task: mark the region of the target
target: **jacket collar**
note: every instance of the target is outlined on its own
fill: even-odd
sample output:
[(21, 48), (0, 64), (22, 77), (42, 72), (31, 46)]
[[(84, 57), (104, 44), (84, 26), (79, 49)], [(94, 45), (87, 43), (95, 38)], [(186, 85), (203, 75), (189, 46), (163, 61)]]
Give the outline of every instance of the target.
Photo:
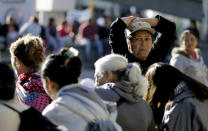
[(38, 73), (33, 69), (28, 72), (24, 73), (23, 73), (18, 76), (18, 78), (20, 81), (24, 81), (31, 77), (34, 78), (40, 78), (40, 74)]
[(190, 97), (194, 97), (195, 95), (189, 88), (185, 82), (184, 81), (180, 83), (174, 90), (174, 97), (175, 95), (174, 100), (175, 102), (179, 102), (184, 99)]
[(72, 84), (63, 86), (57, 93), (56, 95), (57, 99), (63, 91), (64, 92), (73, 88), (80, 87), (81, 85), (77, 83), (76, 84)]
[[(192, 58), (191, 55), (188, 54), (184, 51), (185, 50), (180, 47), (176, 47), (172, 50), (171, 54), (172, 56), (176, 54), (179, 54), (184, 56), (188, 58)], [(201, 55), (200, 49), (196, 48), (194, 50), (195, 54), (196, 52), (197, 60), (198, 60)]]

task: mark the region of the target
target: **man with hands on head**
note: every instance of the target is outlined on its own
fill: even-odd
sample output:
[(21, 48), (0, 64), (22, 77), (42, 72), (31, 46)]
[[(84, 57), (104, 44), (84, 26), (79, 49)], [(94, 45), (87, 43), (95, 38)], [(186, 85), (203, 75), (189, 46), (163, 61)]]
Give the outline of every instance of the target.
[[(156, 62), (163, 62), (168, 52), (171, 44), (175, 37), (175, 31), (176, 27), (174, 23), (166, 19), (161, 16), (158, 15), (154, 18), (142, 18), (131, 16), (127, 17), (117, 18), (112, 24), (110, 30), (110, 37), (109, 35), (110, 40), (109, 42), (111, 46), (113, 52), (119, 54), (123, 55), (128, 58), (129, 62), (138, 62), (140, 65), (143, 73), (145, 73), (148, 67), (152, 64)], [(152, 37), (156, 30), (157, 32), (161, 33), (156, 37), (155, 41), (153, 41)], [(125, 35), (125, 29), (127, 29), (127, 35)]]

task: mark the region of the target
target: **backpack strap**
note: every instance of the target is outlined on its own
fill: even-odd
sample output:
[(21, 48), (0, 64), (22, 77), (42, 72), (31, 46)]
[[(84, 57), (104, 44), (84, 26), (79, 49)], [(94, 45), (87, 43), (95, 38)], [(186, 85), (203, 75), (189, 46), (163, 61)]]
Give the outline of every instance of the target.
[[(88, 109), (88, 110), (95, 118), (96, 119), (101, 119), (98, 117), (97, 116), (94, 111), (90, 108), (89, 107), (87, 104), (81, 97), (82, 97), (84, 96), (79, 97), (79, 94), (71, 93), (70, 92), (70, 96), (73, 97), (78, 100), (84, 104), (86, 109)], [(106, 112), (108, 112), (107, 109), (105, 109), (102, 107)], [(109, 119), (109, 115), (108, 118), (106, 119)], [(96, 101), (95, 103), (97, 104)], [(99, 105), (99, 104), (98, 103), (98, 105)], [(92, 120), (91, 119), (91, 121), (92, 121)]]
[(14, 111), (18, 113), (19, 114), (21, 113), (16, 109), (4, 103), (1, 103), (0, 101), (1, 104)]
[(74, 113), (78, 115), (88, 122), (91, 122), (91, 120), (89, 119), (84, 115), (73, 108), (60, 101), (57, 103), (62, 105)]

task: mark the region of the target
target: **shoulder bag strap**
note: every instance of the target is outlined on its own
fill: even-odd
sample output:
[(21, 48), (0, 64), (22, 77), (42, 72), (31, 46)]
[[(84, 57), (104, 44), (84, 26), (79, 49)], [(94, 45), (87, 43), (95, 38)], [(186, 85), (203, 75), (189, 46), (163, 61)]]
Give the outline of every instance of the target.
[(4, 103), (1, 103), (0, 101), (1, 104), (14, 111), (18, 113), (19, 115), (20, 113), (20, 112), (14, 108)]
[(60, 101), (57, 103), (62, 105), (74, 113), (78, 115), (84, 119), (88, 122), (92, 121), (89, 119), (84, 115), (73, 108)]

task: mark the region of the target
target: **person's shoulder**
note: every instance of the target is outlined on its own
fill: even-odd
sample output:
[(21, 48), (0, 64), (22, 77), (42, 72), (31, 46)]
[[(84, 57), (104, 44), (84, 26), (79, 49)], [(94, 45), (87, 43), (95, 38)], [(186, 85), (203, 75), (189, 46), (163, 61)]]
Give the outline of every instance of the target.
[(199, 54), (197, 55), (202, 56), (202, 53), (200, 49), (199, 48), (195, 48), (194, 50), (196, 54)]
[(183, 56), (184, 58), (184, 56), (189, 58), (190, 56), (184, 51), (185, 50), (179, 47), (175, 47), (175, 49), (174, 47), (171, 53), (172, 57), (179, 57)]
[(95, 89), (95, 92), (99, 94), (101, 93), (102, 95), (103, 92), (107, 93), (114, 92), (117, 90), (113, 90), (113, 89), (115, 85), (115, 83), (107, 83), (101, 86), (97, 86)]
[(139, 100), (138, 103), (138, 104), (142, 106), (146, 109), (148, 110), (146, 111), (151, 110), (151, 108), (149, 104), (148, 105), (147, 101), (142, 98), (137, 99)]
[(182, 48), (178, 47), (174, 47), (172, 50), (171, 54), (172, 56), (176, 54), (180, 54), (180, 53), (184, 52)]
[(55, 100), (53, 101), (43, 110), (42, 114), (45, 116), (50, 117), (55, 115), (60, 109), (61, 108), (62, 108), (58, 103), (58, 102), (59, 101)]

